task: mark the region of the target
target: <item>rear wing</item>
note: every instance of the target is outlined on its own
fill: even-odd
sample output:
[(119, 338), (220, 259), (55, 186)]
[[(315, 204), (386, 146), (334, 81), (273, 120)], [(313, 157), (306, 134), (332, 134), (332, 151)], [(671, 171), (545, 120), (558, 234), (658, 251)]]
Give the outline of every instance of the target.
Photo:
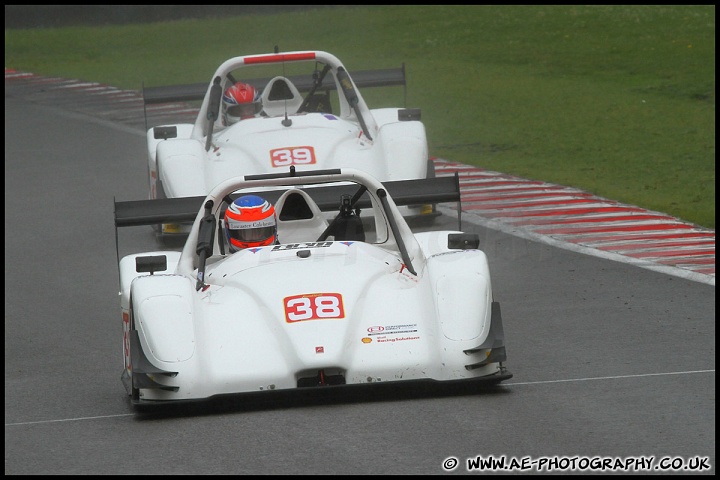
[[(115, 201), (115, 227), (124, 227), (171, 223), (193, 222), (197, 216), (205, 199), (203, 196), (177, 198), (129, 201)], [(453, 176), (446, 176), (423, 179), (384, 182), (383, 185), (397, 206), (401, 206), (457, 202), (458, 227), (461, 231), (461, 213), (459, 175), (456, 171)], [(339, 209), (342, 195), (350, 195), (358, 189), (355, 185), (332, 185), (304, 189), (311, 197), (322, 211), (333, 211)], [(262, 192), (263, 197), (274, 204), (285, 190), (270, 190)], [(361, 208), (369, 208), (371, 204), (368, 197), (364, 195), (356, 205)]]
[[(142, 88), (144, 104), (153, 104), (188, 101), (202, 100), (207, 92), (209, 83), (196, 83), (179, 85), (152, 87)], [(405, 66), (403, 62), (399, 68), (364, 70), (351, 73), (351, 78), (358, 88), (389, 86), (403, 86), (405, 103), (407, 98)], [(302, 92), (310, 92), (314, 85), (314, 80), (312, 75), (297, 75), (286, 77)], [(261, 91), (272, 78), (242, 80)], [(317, 90), (322, 91), (335, 87), (334, 83), (330, 85), (321, 85)]]

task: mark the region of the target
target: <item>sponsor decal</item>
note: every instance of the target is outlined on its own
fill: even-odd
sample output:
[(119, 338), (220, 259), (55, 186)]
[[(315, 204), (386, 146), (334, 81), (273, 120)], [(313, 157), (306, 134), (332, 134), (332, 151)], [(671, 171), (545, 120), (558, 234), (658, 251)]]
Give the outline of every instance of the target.
[(395, 337), (391, 338), (383, 337), (377, 337), (375, 340), (379, 343), (391, 343), (410, 340), (417, 340), (421, 337), (417, 336), (413, 336), (407, 337), (408, 336), (404, 336), (402, 337)]
[(286, 321), (288, 323), (293, 323), (310, 320), (336, 319), (345, 318), (342, 295), (338, 293), (311, 293), (291, 296), (283, 298), (283, 303)]
[(371, 326), (367, 328), (368, 334), (369, 336), (378, 335), (403, 334), (408, 333), (417, 333), (417, 324), (403, 324), (401, 325)]
[(310, 165), (316, 163), (316, 159), (314, 149), (312, 146), (297, 146), (295, 147), (285, 147), (271, 150), (270, 153), (271, 163), (272, 167), (287, 167), (291, 165)]
[(259, 220), (251, 222), (239, 223), (234, 222), (229, 224), (228, 227), (233, 230), (251, 229), (255, 228), (268, 227), (272, 227), (276, 225), (275, 219), (271, 217), (272, 218)]
[(299, 243), (289, 244), (277, 245), (273, 247), (272, 251), (280, 251), (300, 249), (313, 248), (321, 248), (328, 247), (332, 246), (333, 242), (331, 241), (325, 241), (323, 242), (313, 242)]
[(314, 348), (317, 355), (318, 354), (324, 353), (324, 347), (322, 346), (318, 346)]
[(399, 325), (376, 325), (367, 328), (367, 337), (362, 338), (362, 343), (369, 343), (374, 340), (379, 343), (389, 343), (412, 340), (417, 340), (421, 338), (417, 334), (417, 324), (401, 324)]

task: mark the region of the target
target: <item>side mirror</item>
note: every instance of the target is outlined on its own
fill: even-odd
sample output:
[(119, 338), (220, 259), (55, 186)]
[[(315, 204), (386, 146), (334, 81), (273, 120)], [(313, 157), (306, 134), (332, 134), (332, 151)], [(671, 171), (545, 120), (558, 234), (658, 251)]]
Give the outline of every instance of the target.
[(148, 272), (152, 275), (156, 271), (163, 271), (167, 270), (167, 257), (164, 255), (158, 255), (154, 256), (148, 256), (136, 257), (136, 272), (141, 273)]
[(421, 121), (421, 108), (407, 108), (398, 110), (398, 121)]
[(478, 249), (480, 243), (478, 234), (470, 233), (463, 233), (459, 234), (448, 234), (448, 248), (451, 249), (465, 250), (468, 249)]
[(177, 126), (159, 126), (153, 128), (154, 139), (161, 139), (165, 140), (169, 138), (177, 138)]

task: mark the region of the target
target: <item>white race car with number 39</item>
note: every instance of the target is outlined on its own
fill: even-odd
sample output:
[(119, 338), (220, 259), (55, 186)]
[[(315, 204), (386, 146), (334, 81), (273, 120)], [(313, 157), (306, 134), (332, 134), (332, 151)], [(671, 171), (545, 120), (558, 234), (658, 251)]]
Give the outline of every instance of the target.
[[(203, 98), (195, 123), (154, 126), (147, 131), (149, 199), (186, 197), (206, 195), (216, 184), (235, 176), (285, 171), (291, 166), (299, 170), (338, 168), (353, 168), (367, 172), (382, 182), (430, 178), (435, 175), (433, 164), (429, 158), (426, 132), (417, 108), (369, 108), (359, 87), (405, 86), (405, 68), (359, 71), (351, 75), (336, 56), (323, 51), (297, 51), (289, 52), (240, 56), (228, 59), (218, 67), (208, 84), (145, 88), (142, 92), (147, 105)], [(225, 120), (223, 93), (238, 81), (251, 85), (260, 94), (261, 111), (256, 116), (231, 124)], [(431, 219), (436, 213), (433, 205), (404, 205), (402, 213), (408, 217)], [(160, 234), (187, 233), (187, 229), (175, 224), (156, 225)]]

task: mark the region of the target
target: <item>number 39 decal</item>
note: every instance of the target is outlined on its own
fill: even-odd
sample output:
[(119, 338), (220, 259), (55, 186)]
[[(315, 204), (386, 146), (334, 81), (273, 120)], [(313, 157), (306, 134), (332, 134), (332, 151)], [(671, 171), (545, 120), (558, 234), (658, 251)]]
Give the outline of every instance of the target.
[(297, 147), (287, 147), (271, 150), (270, 153), (272, 167), (286, 167), (292, 165), (307, 165), (316, 163), (314, 148), (311, 146), (299, 146)]
[(284, 310), (287, 323), (291, 323), (308, 320), (329, 319), (344, 318), (344, 310), (342, 296), (337, 293), (315, 293), (313, 294), (305, 294), (292, 296), (284, 298)]

